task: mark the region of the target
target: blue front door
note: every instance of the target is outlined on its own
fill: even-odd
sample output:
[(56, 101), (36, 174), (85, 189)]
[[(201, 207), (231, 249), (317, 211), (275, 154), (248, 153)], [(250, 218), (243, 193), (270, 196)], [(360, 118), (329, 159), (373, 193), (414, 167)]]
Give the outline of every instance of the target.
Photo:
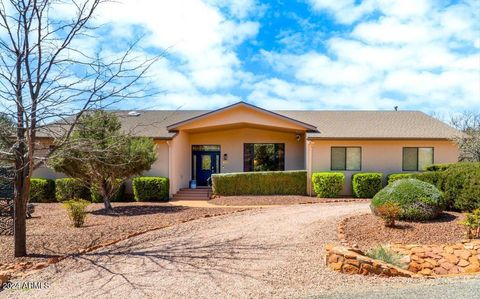
[(220, 173), (220, 151), (192, 151), (192, 179), (196, 180), (197, 186), (207, 186), (211, 183), (209, 179), (213, 173)]

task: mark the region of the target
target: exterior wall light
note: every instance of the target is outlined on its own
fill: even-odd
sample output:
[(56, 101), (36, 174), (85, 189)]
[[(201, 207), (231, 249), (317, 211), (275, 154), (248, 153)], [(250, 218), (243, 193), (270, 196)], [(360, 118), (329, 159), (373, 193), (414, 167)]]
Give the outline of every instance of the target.
[(228, 160), (228, 155), (226, 152), (223, 156), (223, 160), (226, 161)]

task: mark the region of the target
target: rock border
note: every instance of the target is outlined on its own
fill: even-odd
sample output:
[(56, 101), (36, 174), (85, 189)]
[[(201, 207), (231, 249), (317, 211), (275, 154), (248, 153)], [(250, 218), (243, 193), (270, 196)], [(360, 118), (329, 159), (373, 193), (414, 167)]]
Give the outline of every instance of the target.
[[(408, 257), (408, 271), (416, 275), (411, 277), (421, 277), (436, 278), (469, 275), (480, 275), (480, 240), (465, 240), (460, 243), (450, 244), (432, 244), (428, 245), (395, 243), (391, 245), (391, 249)], [(357, 214), (343, 218), (337, 225), (337, 237), (343, 247), (340, 252), (348, 251), (363, 255), (365, 258), (369, 258), (358, 248), (357, 244), (352, 244), (347, 240), (345, 232), (348, 221), (353, 217), (359, 216)], [(334, 268), (339, 268), (339, 265), (335, 265)]]
[(328, 267), (335, 271), (346, 274), (377, 275), (383, 277), (422, 277), (417, 274), (407, 270), (402, 269), (393, 265), (365, 256), (363, 252), (359, 250), (342, 246), (335, 246), (329, 243), (325, 248), (326, 252), (325, 263)]
[(76, 252), (68, 254), (60, 255), (50, 258), (45, 262), (28, 262), (12, 263), (4, 270), (0, 271), (0, 290), (2, 290), (4, 284), (15, 278), (23, 278), (39, 271), (53, 264), (55, 264), (69, 257), (77, 256), (95, 251), (96, 250), (108, 247), (131, 238), (157, 230), (204, 218), (218, 217), (218, 216), (234, 214), (246, 211), (252, 209), (246, 208), (244, 209), (237, 210), (227, 214), (223, 213), (205, 215), (199, 218), (191, 218), (167, 225), (159, 226), (140, 231), (135, 232), (118, 239), (108, 241), (92, 246), (80, 249)]

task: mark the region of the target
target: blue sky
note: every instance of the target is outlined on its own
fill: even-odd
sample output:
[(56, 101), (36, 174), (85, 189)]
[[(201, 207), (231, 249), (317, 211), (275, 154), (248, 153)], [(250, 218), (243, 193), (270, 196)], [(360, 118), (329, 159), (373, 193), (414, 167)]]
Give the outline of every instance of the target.
[(405, 110), (415, 109), (442, 114), (465, 110), (480, 110), (480, 1), (376, 0), (301, 0), (297, 1), (215, 0), (123, 0), (105, 5), (96, 16), (96, 23), (107, 23), (96, 39), (78, 41), (78, 46), (86, 51), (101, 48), (111, 52), (121, 51), (125, 44), (142, 34), (143, 38), (138, 51), (139, 55), (154, 55), (168, 48), (168, 55), (152, 69), (153, 84), (163, 93), (150, 98), (122, 103), (119, 108), (136, 109), (204, 109), (217, 108), (242, 100), (270, 109), (392, 109), (395, 105)]

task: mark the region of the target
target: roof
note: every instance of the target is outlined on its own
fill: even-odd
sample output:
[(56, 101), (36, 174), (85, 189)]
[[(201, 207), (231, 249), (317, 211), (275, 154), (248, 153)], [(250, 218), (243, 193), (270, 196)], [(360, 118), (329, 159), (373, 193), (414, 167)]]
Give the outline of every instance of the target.
[[(420, 111), (336, 111), (314, 110), (305, 111), (299, 110), (279, 110), (271, 112), (315, 128), (319, 131), (307, 133), (307, 138), (315, 139), (319, 138), (326, 139), (449, 139), (463, 134), (450, 126)], [(111, 111), (118, 115), (122, 124), (122, 129), (135, 135), (160, 139), (172, 139), (176, 132), (167, 128), (173, 128), (180, 123), (194, 119), (217, 110), (136, 110), (138, 116), (129, 115), (129, 111), (121, 111)]]
[(175, 131), (179, 127), (185, 124), (204, 118), (232, 109), (237, 107), (242, 106), (273, 116), (287, 121), (288, 122), (294, 123), (303, 127), (309, 132), (318, 132), (317, 128), (313, 125), (307, 123), (272, 111), (261, 108), (245, 102), (239, 102), (234, 104), (226, 106), (216, 110), (212, 110), (207, 112), (173, 124), (166, 127), (170, 131)]

